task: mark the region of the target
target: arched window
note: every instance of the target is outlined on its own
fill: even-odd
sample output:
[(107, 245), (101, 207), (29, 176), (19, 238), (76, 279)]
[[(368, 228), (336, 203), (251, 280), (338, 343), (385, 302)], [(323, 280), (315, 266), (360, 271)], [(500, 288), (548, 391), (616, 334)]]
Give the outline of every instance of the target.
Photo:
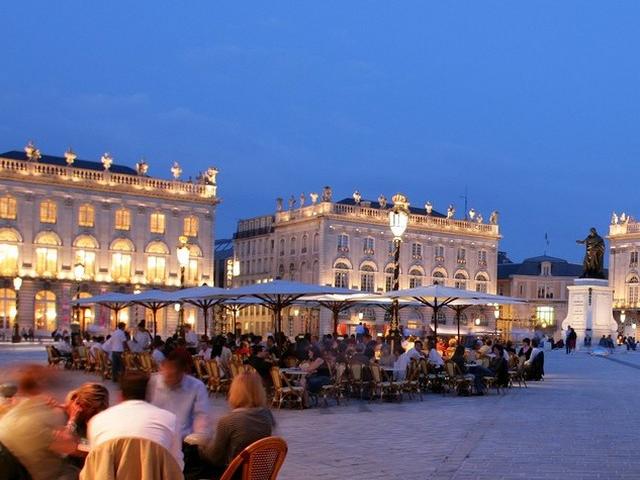
[(487, 287), (488, 281), (487, 277), (483, 274), (480, 274), (476, 275), (476, 291), (479, 292), (486, 293), (487, 291)]
[(57, 219), (57, 205), (55, 201), (49, 199), (45, 199), (40, 204), (40, 223), (56, 223)]
[(633, 275), (627, 279), (627, 303), (631, 305), (637, 304), (639, 299), (639, 280), (637, 276)]
[(185, 281), (192, 285), (196, 285), (200, 283), (200, 274), (202, 258), (202, 251), (198, 245), (193, 244), (189, 244), (189, 262), (185, 272)]
[(0, 275), (12, 277), (18, 275), (18, 260), (19, 256), (18, 245), (21, 239), (16, 231), (10, 228), (0, 228)]
[(147, 265), (146, 278), (149, 283), (158, 284), (165, 282), (166, 272), (166, 260), (170, 252), (166, 244), (158, 241), (150, 242), (146, 249), (147, 257)]
[(366, 265), (361, 266), (361, 273), (360, 290), (367, 292), (375, 292), (375, 276), (374, 272), (375, 272), (374, 268), (370, 265), (364, 264)]
[(75, 240), (73, 244), (75, 248), (75, 257), (74, 264), (80, 263), (84, 265), (85, 275), (86, 278), (93, 278), (95, 274), (95, 267), (96, 251), (99, 247), (97, 240), (93, 237), (89, 235), (80, 235)]
[(36, 237), (34, 242), (36, 246), (36, 273), (41, 276), (50, 277), (56, 275), (58, 270), (58, 248), (61, 244), (60, 236), (53, 232), (41, 232)]
[(280, 256), (284, 256), (285, 254), (285, 239), (283, 238), (281, 238), (279, 242), (279, 254)]
[(317, 233), (315, 233), (313, 237), (313, 251), (314, 253), (318, 252), (319, 248), (319, 234)]
[(293, 281), (297, 280), (296, 279), (296, 268), (294, 263), (290, 263), (289, 268), (289, 279)]
[(393, 290), (394, 265), (388, 265), (385, 269), (385, 291), (389, 292)]
[(94, 207), (90, 204), (83, 204), (79, 206), (78, 215), (78, 225), (82, 227), (93, 227), (95, 220), (95, 212)]
[(295, 255), (296, 253), (296, 237), (291, 237), (290, 242), (290, 253), (291, 255)]
[(123, 207), (119, 208), (115, 211), (115, 224), (114, 226), (116, 230), (122, 230), (126, 231), (130, 230), (131, 222), (131, 214), (129, 210)]
[(434, 271), (432, 275), (432, 283), (435, 285), (445, 285), (446, 278), (446, 274), (441, 271)]
[(188, 237), (197, 237), (199, 229), (199, 220), (197, 216), (193, 215), (188, 215), (190, 216), (185, 217), (183, 223), (183, 234)]
[(16, 314), (16, 293), (13, 289), (3, 288), (0, 291), (0, 327), (4, 330), (10, 329)]
[(340, 262), (334, 266), (335, 273), (334, 274), (334, 286), (338, 288), (349, 288), (349, 267), (347, 264)]
[(454, 284), (455, 288), (462, 289), (466, 289), (467, 280), (467, 276), (463, 273), (459, 272), (455, 274), (454, 279)]
[[(447, 320), (447, 317), (445, 312), (444, 310), (446, 309), (439, 309), (438, 311), (437, 318), (438, 324), (442, 325), (446, 324)], [(433, 315), (432, 313), (432, 317), (433, 319)]]
[(151, 233), (161, 234), (165, 234), (166, 223), (166, 219), (165, 214), (159, 212), (155, 212), (150, 215), (150, 226), (149, 228)]
[(301, 249), (301, 253), (303, 254), (307, 253), (308, 247), (308, 235), (306, 234), (304, 234), (302, 238)]
[(36, 293), (34, 305), (34, 322), (36, 330), (45, 330), (50, 332), (56, 329), (56, 320), (57, 316), (56, 303), (56, 295), (51, 291), (47, 290), (43, 290)]
[(17, 217), (17, 203), (15, 198), (11, 196), (7, 195), (0, 198), (0, 218), (4, 219), (15, 220)]
[(116, 282), (128, 282), (131, 280), (132, 258), (132, 253), (134, 249), (133, 243), (129, 239), (121, 238), (112, 242), (111, 249), (112, 250), (111, 273), (112, 280)]
[(423, 275), (421, 270), (417, 268), (413, 267), (409, 272), (409, 288), (414, 288), (422, 286), (422, 279)]

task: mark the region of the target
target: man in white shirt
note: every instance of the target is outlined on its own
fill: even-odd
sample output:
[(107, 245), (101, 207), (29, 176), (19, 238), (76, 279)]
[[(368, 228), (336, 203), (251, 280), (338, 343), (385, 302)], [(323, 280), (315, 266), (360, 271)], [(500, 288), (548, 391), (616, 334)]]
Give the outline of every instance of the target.
[(191, 324), (185, 324), (185, 340), (187, 344), (187, 348), (190, 349), (192, 354), (195, 354), (198, 343), (198, 336), (196, 332), (192, 328)]
[(414, 347), (401, 354), (395, 362), (394, 367), (397, 371), (397, 378), (403, 379), (405, 375), (406, 369), (413, 358), (417, 360), (425, 357), (425, 353), (422, 350), (422, 343), (419, 339), (414, 342)]
[(211, 434), (210, 404), (207, 391), (203, 382), (187, 374), (187, 365), (185, 359), (174, 351), (162, 362), (159, 373), (152, 376), (149, 382), (147, 396), (148, 400), (154, 405), (168, 410), (175, 413), (177, 417), (181, 439), (193, 433), (207, 437)]
[(444, 367), (444, 361), (442, 357), (438, 351), (434, 343), (430, 340), (428, 344), (429, 352), (427, 359), (429, 363), (438, 367)]
[(151, 336), (148, 330), (146, 330), (144, 320), (138, 324), (137, 330), (133, 336), (132, 340), (127, 343), (131, 351), (135, 353), (140, 353), (146, 351), (149, 347), (151, 343)]
[(95, 448), (104, 443), (117, 438), (140, 438), (152, 441), (164, 447), (176, 460), (182, 471), (184, 466), (182, 450), (182, 442), (180, 437), (176, 415), (170, 411), (156, 407), (145, 401), (148, 379), (146, 375), (140, 372), (128, 372), (122, 376), (120, 384), (121, 390), (122, 402), (95, 415), (88, 423), (87, 432), (90, 448)]
[(114, 382), (117, 382), (121, 372), (124, 370), (123, 365), (122, 357), (127, 339), (125, 332), (126, 323), (120, 321), (108, 342), (111, 353), (112, 365), (112, 378)]

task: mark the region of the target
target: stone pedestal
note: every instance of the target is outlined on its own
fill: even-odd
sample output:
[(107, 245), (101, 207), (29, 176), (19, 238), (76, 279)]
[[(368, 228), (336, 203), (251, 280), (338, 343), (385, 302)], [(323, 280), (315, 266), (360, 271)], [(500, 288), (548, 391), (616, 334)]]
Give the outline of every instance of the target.
[(563, 335), (569, 326), (573, 327), (577, 335), (577, 349), (583, 348), (585, 335), (589, 335), (592, 340), (592, 346), (597, 346), (602, 335), (611, 335), (615, 342), (617, 331), (617, 323), (613, 317), (613, 288), (608, 286), (608, 280), (594, 279), (575, 279), (573, 285), (567, 287), (569, 291), (567, 318), (562, 322)]

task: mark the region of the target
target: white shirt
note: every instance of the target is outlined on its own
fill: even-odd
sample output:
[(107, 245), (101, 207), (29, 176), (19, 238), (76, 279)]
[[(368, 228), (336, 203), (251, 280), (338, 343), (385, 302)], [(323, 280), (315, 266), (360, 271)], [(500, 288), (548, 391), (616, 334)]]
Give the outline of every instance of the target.
[(165, 355), (157, 348), (155, 349), (154, 349), (151, 355), (156, 364), (159, 365), (165, 360)]
[(191, 330), (186, 334), (185, 339), (187, 344), (191, 346), (196, 346), (198, 342), (198, 337), (197, 333), (192, 330)]
[(436, 348), (432, 348), (429, 352), (428, 358), (428, 362), (433, 364), (437, 366), (442, 366), (444, 365), (444, 361), (442, 357), (439, 353)]
[(166, 448), (177, 461), (182, 470), (184, 466), (182, 450), (182, 440), (179, 434), (176, 415), (166, 410), (159, 408), (141, 400), (128, 400), (107, 409), (97, 414), (89, 421), (87, 429), (89, 444), (92, 449), (108, 441), (119, 438), (140, 438), (152, 441)]
[(124, 345), (127, 341), (125, 332), (117, 328), (112, 334), (110, 338), (110, 344), (109, 344), (111, 352), (124, 352)]
[(138, 330), (135, 334), (130, 342), (128, 342), (129, 347), (132, 351), (136, 353), (140, 353), (144, 351), (151, 343), (151, 339), (149, 333), (145, 331)]
[(543, 351), (543, 349), (538, 347), (536, 347), (531, 350), (531, 354), (530, 355), (529, 360), (526, 361), (525, 364), (531, 364), (534, 359), (537, 355)]
[(415, 348), (411, 348), (399, 356), (393, 367), (401, 371), (397, 372), (399, 377), (404, 378), (404, 373), (412, 358), (417, 360), (423, 357), (422, 352), (418, 352)]
[(210, 411), (210, 404), (207, 390), (203, 382), (189, 375), (184, 375), (181, 384), (174, 388), (169, 388), (165, 383), (160, 373), (152, 375), (148, 385), (147, 397), (153, 405), (175, 413), (177, 417), (182, 439), (192, 433), (202, 434), (209, 437), (212, 422), (209, 417)]

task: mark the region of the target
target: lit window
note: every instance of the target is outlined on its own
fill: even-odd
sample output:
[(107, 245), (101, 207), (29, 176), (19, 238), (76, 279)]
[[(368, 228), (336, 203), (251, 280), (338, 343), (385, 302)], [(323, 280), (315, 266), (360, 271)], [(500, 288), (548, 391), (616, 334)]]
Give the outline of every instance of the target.
[(165, 230), (165, 214), (157, 212), (150, 215), (150, 233), (164, 234)]
[(169, 253), (168, 247), (163, 242), (152, 242), (147, 248), (147, 266), (146, 277), (148, 282), (153, 283), (163, 283), (166, 275), (166, 258)]
[(56, 223), (57, 217), (57, 205), (54, 201), (50, 200), (43, 200), (40, 205), (40, 223)]
[(56, 308), (56, 296), (53, 292), (46, 290), (36, 292), (34, 307), (34, 318), (35, 328), (38, 330), (54, 331), (57, 327), (56, 322), (57, 313)]
[(185, 281), (189, 284), (194, 285), (200, 283), (200, 276), (199, 276), (201, 257), (202, 259), (202, 253), (200, 249), (197, 245), (189, 245), (189, 249), (190, 253), (189, 260), (187, 267), (185, 270)]
[(411, 249), (412, 253), (412, 258), (418, 260), (422, 259), (422, 244), (418, 243), (412, 243)]
[(36, 273), (41, 276), (55, 276), (57, 273), (57, 260), (58, 248), (56, 248), (62, 244), (59, 238), (54, 232), (44, 232), (37, 235), (34, 243), (36, 244)]
[(132, 257), (131, 253), (134, 249), (130, 240), (126, 239), (116, 239), (111, 246), (112, 253), (111, 264), (111, 272), (112, 280), (116, 282), (129, 282), (131, 279), (131, 275)]
[(337, 248), (339, 252), (348, 252), (349, 250), (349, 236), (345, 234), (340, 234), (338, 237), (338, 241)]
[(639, 299), (639, 281), (637, 276), (631, 276), (627, 282), (627, 300), (628, 304), (637, 304)]
[(75, 249), (76, 247), (74, 264), (80, 263), (84, 265), (85, 274), (85, 278), (92, 278), (95, 274), (95, 264), (96, 254), (95, 252), (98, 248), (98, 242), (92, 237), (88, 235), (80, 235), (74, 242)]
[(444, 285), (446, 277), (445, 274), (439, 271), (437, 271), (432, 274), (433, 280), (432, 280), (434, 285)]
[(16, 293), (13, 289), (3, 288), (0, 291), (0, 328), (6, 329), (10, 328), (13, 321), (16, 315)]
[(16, 198), (9, 196), (5, 196), (0, 198), (0, 218), (5, 219), (16, 219), (17, 215), (17, 209)]
[(374, 269), (369, 265), (365, 265), (361, 267), (361, 281), (360, 290), (367, 292), (375, 292)]
[(422, 273), (419, 269), (415, 268), (409, 271), (409, 288), (414, 288), (422, 286)]
[(184, 235), (190, 237), (197, 237), (199, 228), (199, 221), (198, 217), (191, 215), (184, 218)]
[(363, 254), (368, 255), (373, 255), (374, 253), (374, 238), (370, 237), (365, 237), (363, 241)]
[(554, 307), (550, 306), (537, 306), (536, 309), (536, 318), (538, 323), (540, 323), (543, 328), (555, 325), (555, 316)]
[(484, 275), (480, 274), (476, 276), (476, 291), (479, 292), (486, 293), (487, 291), (487, 283), (488, 283), (487, 279)]
[(349, 288), (349, 266), (344, 263), (337, 263), (334, 268), (335, 268), (334, 281), (334, 286), (338, 288)]
[(13, 229), (5, 228), (0, 230), (0, 275), (10, 277), (18, 275), (18, 259), (19, 255), (18, 248), (19, 238), (16, 232)]
[(84, 204), (79, 207), (78, 218), (78, 225), (84, 227), (93, 227), (95, 219), (94, 220), (95, 214), (93, 205), (88, 204)]
[(127, 231), (130, 230), (131, 222), (131, 215), (129, 210), (125, 208), (118, 208), (115, 213), (115, 229), (119, 230), (123, 230)]
[(455, 288), (462, 289), (466, 289), (466, 285), (467, 277), (462, 273), (456, 273), (454, 277), (455, 282), (454, 283)]

